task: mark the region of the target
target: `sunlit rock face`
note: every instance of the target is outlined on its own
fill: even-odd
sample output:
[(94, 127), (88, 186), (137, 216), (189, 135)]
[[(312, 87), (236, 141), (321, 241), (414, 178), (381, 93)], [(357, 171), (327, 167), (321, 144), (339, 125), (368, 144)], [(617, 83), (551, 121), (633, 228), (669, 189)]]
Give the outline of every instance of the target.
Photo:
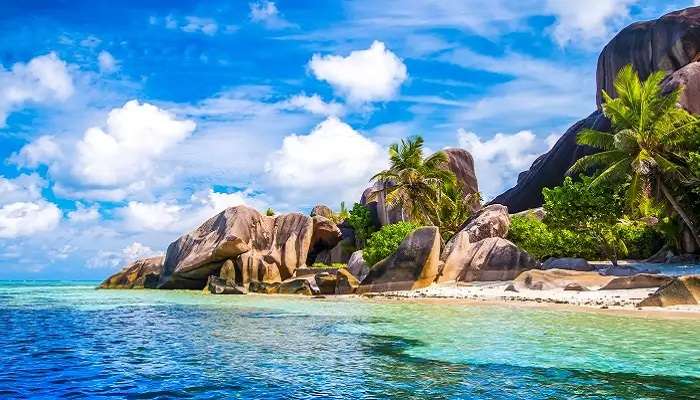
[[(306, 263), (309, 249), (320, 245), (335, 246), (337, 242), (330, 239), (337, 236), (339, 241), (339, 232), (333, 223), (327, 220), (314, 224), (314, 218), (297, 213), (286, 214), (272, 217), (263, 215), (248, 206), (238, 206), (227, 209), (206, 221), (201, 226), (189, 233), (182, 236), (168, 247), (159, 287), (169, 289), (175, 288), (202, 289), (210, 275), (218, 275), (226, 260), (233, 260), (236, 270), (237, 284), (245, 286), (252, 281), (269, 282), (279, 282), (291, 278), (297, 269)], [(319, 228), (319, 234), (314, 235), (314, 228)]]
[(700, 60), (700, 6), (670, 13), (656, 20), (635, 23), (622, 30), (603, 49), (599, 57), (596, 76), (597, 86), (597, 110), (586, 118), (579, 121), (569, 128), (550, 151), (536, 159), (529, 170), (521, 173), (515, 186), (494, 199), (493, 203), (506, 205), (512, 214), (542, 205), (542, 188), (561, 185), (566, 172), (575, 161), (584, 156), (592, 154), (597, 150), (586, 146), (576, 145), (576, 136), (584, 127), (606, 132), (611, 130), (610, 123), (600, 110), (602, 89), (614, 96), (615, 92), (613, 84), (618, 70), (628, 64), (632, 64), (643, 80), (656, 70), (665, 71), (670, 75), (664, 85), (666, 91), (681, 84), (685, 89), (679, 105), (692, 112), (700, 112), (700, 84), (698, 77), (700, 67), (694, 62)]
[(127, 289), (154, 288), (157, 286), (163, 267), (163, 256), (149, 258), (136, 260), (105, 280), (100, 286), (100, 288), (115, 289)]

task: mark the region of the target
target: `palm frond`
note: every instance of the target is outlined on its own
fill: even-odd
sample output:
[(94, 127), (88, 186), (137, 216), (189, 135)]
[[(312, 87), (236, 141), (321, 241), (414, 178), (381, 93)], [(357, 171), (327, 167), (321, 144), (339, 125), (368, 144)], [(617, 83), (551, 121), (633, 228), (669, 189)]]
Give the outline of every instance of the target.
[(567, 172), (567, 175), (573, 175), (585, 172), (590, 169), (596, 167), (609, 165), (624, 159), (628, 158), (627, 153), (616, 150), (611, 150), (582, 157), (571, 166)]
[(585, 145), (597, 148), (603, 150), (612, 150), (614, 147), (614, 135), (610, 133), (603, 132), (587, 128), (580, 131), (577, 135), (576, 140), (577, 144), (581, 145)]

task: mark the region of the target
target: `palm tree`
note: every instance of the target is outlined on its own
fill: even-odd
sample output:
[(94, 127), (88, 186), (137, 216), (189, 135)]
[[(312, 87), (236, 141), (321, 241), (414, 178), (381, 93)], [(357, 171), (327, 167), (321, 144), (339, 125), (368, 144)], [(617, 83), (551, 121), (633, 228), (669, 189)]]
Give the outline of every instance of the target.
[(628, 209), (636, 209), (642, 201), (656, 195), (667, 203), (681, 218), (700, 246), (700, 241), (694, 222), (679, 202), (670, 185), (687, 179), (688, 169), (683, 155), (688, 151), (688, 138), (697, 135), (698, 118), (677, 106), (680, 95), (680, 87), (667, 94), (662, 93), (661, 84), (665, 76), (664, 72), (654, 72), (642, 83), (630, 64), (619, 70), (614, 86), (618, 96), (614, 99), (603, 90), (603, 112), (612, 122), (612, 134), (584, 128), (577, 136), (577, 143), (598, 148), (601, 152), (581, 158), (569, 169), (569, 174), (587, 171), (593, 168), (600, 168), (600, 172), (590, 184), (598, 185), (604, 182), (615, 182), (632, 179), (626, 194)]
[[(442, 192), (442, 185), (446, 182), (454, 182), (456, 179), (453, 173), (444, 167), (447, 161), (447, 156), (444, 152), (440, 151), (426, 158), (423, 155), (423, 138), (419, 136), (414, 136), (391, 145), (389, 149), (390, 165), (389, 169), (380, 172), (373, 176), (371, 180), (381, 182), (385, 193), (387, 203), (391, 206), (400, 206), (411, 220), (428, 225), (437, 225), (437, 221), (434, 221), (435, 210)], [(377, 195), (376, 191), (373, 196)]]
[(440, 229), (440, 233), (445, 240), (449, 239), (459, 232), (463, 225), (474, 213), (475, 209), (480, 208), (481, 202), (481, 194), (478, 192), (465, 195), (461, 185), (453, 181), (448, 181), (443, 184), (433, 220)]

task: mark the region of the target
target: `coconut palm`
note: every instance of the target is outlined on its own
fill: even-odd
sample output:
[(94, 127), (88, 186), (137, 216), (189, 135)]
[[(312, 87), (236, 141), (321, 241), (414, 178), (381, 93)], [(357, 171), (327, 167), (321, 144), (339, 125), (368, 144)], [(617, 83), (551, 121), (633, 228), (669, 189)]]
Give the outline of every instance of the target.
[(577, 136), (577, 143), (598, 148), (601, 152), (581, 158), (569, 169), (569, 175), (598, 167), (600, 171), (590, 185), (598, 185), (604, 182), (616, 182), (631, 179), (626, 195), (628, 208), (636, 209), (642, 201), (655, 195), (666, 202), (678, 214), (694, 236), (696, 243), (700, 243), (694, 222), (682, 206), (673, 191), (671, 185), (687, 179), (688, 171), (684, 156), (688, 149), (689, 138), (697, 134), (698, 118), (677, 106), (680, 95), (680, 88), (664, 94), (661, 87), (665, 74), (661, 71), (651, 74), (643, 83), (629, 64), (620, 70), (615, 81), (616, 99), (603, 91), (603, 112), (612, 122), (612, 134), (584, 128)]
[(371, 180), (382, 182), (387, 202), (390, 206), (400, 206), (411, 220), (428, 225), (437, 225), (437, 221), (434, 221), (435, 209), (438, 203), (442, 186), (446, 182), (454, 182), (456, 178), (453, 173), (443, 166), (447, 161), (447, 155), (441, 151), (424, 158), (423, 151), (424, 139), (419, 136), (415, 136), (389, 146), (390, 168), (374, 175)]
[(436, 206), (434, 216), (431, 216), (436, 225), (440, 227), (440, 232), (443, 238), (447, 240), (459, 232), (463, 225), (474, 213), (475, 209), (480, 208), (481, 202), (481, 194), (478, 192), (466, 195), (460, 185), (453, 181), (446, 181), (442, 187), (442, 191)]

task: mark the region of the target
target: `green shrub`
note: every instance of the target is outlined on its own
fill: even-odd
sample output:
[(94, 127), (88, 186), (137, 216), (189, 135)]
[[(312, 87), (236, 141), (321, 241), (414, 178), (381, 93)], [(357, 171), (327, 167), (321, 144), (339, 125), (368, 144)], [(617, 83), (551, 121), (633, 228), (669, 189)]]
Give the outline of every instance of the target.
[(311, 268), (320, 269), (338, 269), (347, 267), (347, 265), (343, 263), (333, 263), (329, 265), (324, 263), (319, 262), (315, 262), (311, 267)]
[(624, 221), (616, 226), (617, 234), (626, 245), (627, 252), (626, 257), (633, 259), (645, 259), (650, 257), (658, 251), (664, 244), (664, 236), (657, 230), (640, 221)]
[(544, 260), (550, 257), (580, 257), (589, 259), (598, 258), (597, 246), (593, 238), (586, 235), (577, 233), (567, 229), (554, 229), (549, 227), (543, 222), (533, 217), (527, 216), (513, 216), (508, 234), (508, 239), (537, 259)]
[(381, 260), (396, 252), (401, 242), (413, 231), (419, 227), (417, 224), (410, 222), (398, 222), (398, 223), (386, 225), (376, 232), (371, 235), (367, 241), (367, 244), (363, 251), (363, 258), (367, 265), (372, 266)]
[(355, 203), (349, 212), (346, 220), (353, 229), (360, 248), (364, 247), (367, 240), (374, 231), (375, 231), (374, 222), (372, 218), (370, 210), (366, 207), (358, 203)]

